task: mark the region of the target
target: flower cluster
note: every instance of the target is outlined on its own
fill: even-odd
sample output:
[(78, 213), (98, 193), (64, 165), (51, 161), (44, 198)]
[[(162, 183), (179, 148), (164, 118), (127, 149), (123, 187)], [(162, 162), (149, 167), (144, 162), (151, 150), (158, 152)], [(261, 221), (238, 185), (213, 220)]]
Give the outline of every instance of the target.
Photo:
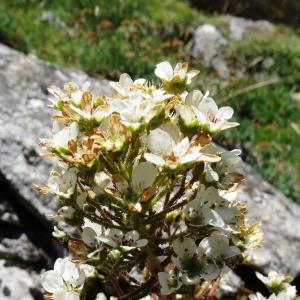
[(254, 295), (250, 295), (249, 298), (251, 300), (295, 300), (300, 298), (296, 298), (296, 292), (297, 294), (296, 287), (291, 285), (290, 286), (291, 278), (284, 275), (279, 274), (273, 271), (268, 274), (268, 277), (266, 277), (257, 272), (256, 271), (256, 276), (261, 280), (272, 294), (267, 298), (262, 295), (261, 293), (257, 293)]
[[(46, 150), (45, 155), (52, 157), (55, 164), (50, 177), (48, 185), (39, 187), (42, 192), (56, 194), (62, 207), (52, 218), (74, 227), (78, 233), (70, 234), (56, 227), (53, 235), (68, 247), (77, 265), (66, 266), (67, 272), (57, 263), (52, 273), (46, 273), (44, 286), (46, 291), (53, 294), (51, 299), (78, 299), (73, 294), (80, 295), (82, 300), (88, 292), (88, 284), (81, 271), (81, 264), (94, 266), (93, 276), (104, 281), (110, 281), (114, 289), (111, 296), (117, 296), (123, 299), (138, 299), (153, 293), (158, 295), (181, 294), (193, 295), (207, 281), (213, 281), (245, 259), (247, 250), (259, 244), (261, 238), (257, 225), (247, 225), (245, 219), (246, 206), (237, 200), (238, 185), (244, 178), (239, 172), (240, 150), (222, 151), (212, 143), (213, 136), (223, 130), (239, 125), (230, 121), (234, 111), (229, 107), (218, 107), (209, 94), (196, 90), (189, 92), (188, 86), (199, 71), (188, 71), (188, 63), (178, 63), (174, 69), (167, 61), (157, 65), (155, 73), (161, 82), (157, 85), (144, 79), (132, 80), (128, 74), (122, 74), (119, 81), (110, 83), (114, 92), (110, 95), (94, 95), (85, 83), (81, 88), (74, 83), (65, 83), (63, 90), (51, 86), (48, 91), (54, 96), (51, 100), (58, 113), (53, 118), (53, 137), (47, 140), (41, 140), (41, 144)], [(70, 294), (69, 298), (57, 296), (62, 292)], [(69, 272), (74, 273), (69, 281)]]

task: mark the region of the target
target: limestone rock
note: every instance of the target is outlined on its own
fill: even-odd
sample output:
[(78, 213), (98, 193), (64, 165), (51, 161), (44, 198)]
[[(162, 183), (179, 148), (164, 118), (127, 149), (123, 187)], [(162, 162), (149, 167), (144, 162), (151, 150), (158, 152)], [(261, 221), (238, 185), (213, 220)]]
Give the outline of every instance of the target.
[(239, 199), (246, 202), (248, 206), (248, 215), (251, 222), (261, 222), (264, 235), (264, 241), (263, 245), (260, 249), (253, 251), (254, 258), (259, 269), (266, 273), (272, 270), (293, 276), (300, 275), (300, 262), (298, 258), (300, 254), (300, 207), (288, 199), (260, 176), (247, 164), (243, 164), (243, 172), (246, 176), (246, 181), (242, 184)]
[(48, 99), (47, 87), (54, 84), (60, 86), (67, 81), (73, 81), (80, 84), (87, 80), (91, 82), (92, 86), (96, 92), (103, 93), (109, 93), (110, 89), (106, 81), (96, 81), (80, 71), (67, 70), (55, 67), (40, 61), (31, 56), (27, 56), (0, 44), (0, 112), (1, 116), (0, 121), (0, 172), (6, 181), (22, 199), (27, 207), (36, 215), (42, 218), (47, 214), (52, 212), (56, 204), (51, 198), (41, 196), (33, 185), (46, 183), (49, 175), (50, 163), (39, 156), (40, 149), (38, 145), (39, 138), (44, 137), (48, 137), (50, 133), (51, 121), (50, 117), (52, 112), (47, 106), (49, 103)]
[(195, 29), (193, 40), (194, 43), (192, 48), (191, 55), (195, 58), (203, 57), (205, 65), (209, 65), (211, 61), (214, 57), (219, 55), (219, 51), (221, 47), (227, 44), (227, 40), (223, 37), (216, 27), (210, 24), (205, 24)]
[(16, 267), (10, 267), (4, 266), (4, 263), (0, 261), (0, 300), (32, 300), (37, 299), (36, 295), (41, 294), (37, 290), (39, 287), (39, 277), (36, 273), (27, 271)]
[(267, 21), (263, 20), (255, 21), (239, 17), (229, 16), (228, 17), (230, 28), (230, 37), (233, 39), (238, 40), (242, 40), (243, 38), (247, 38), (247, 36), (252, 35), (262, 35), (274, 33), (275, 29), (273, 24)]

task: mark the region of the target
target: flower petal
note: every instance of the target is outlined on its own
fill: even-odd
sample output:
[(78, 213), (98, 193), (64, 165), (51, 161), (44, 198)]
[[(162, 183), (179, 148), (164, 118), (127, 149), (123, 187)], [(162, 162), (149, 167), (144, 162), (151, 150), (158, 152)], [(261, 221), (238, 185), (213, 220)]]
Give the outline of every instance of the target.
[(134, 191), (138, 193), (142, 192), (145, 189), (151, 186), (153, 183), (156, 177), (157, 173), (157, 171), (154, 165), (148, 162), (142, 162), (135, 167), (133, 168), (132, 177), (132, 186)]
[(182, 156), (188, 151), (189, 145), (189, 140), (187, 136), (186, 138), (185, 138), (173, 148), (173, 151), (175, 156), (180, 158)]
[(53, 293), (59, 290), (64, 290), (65, 286), (64, 287), (64, 283), (60, 275), (57, 271), (53, 270), (52, 270), (45, 272), (42, 276), (42, 285), (45, 290), (50, 293)]
[(170, 135), (165, 131), (158, 128), (154, 130), (150, 131), (150, 133), (147, 138), (147, 145), (151, 152), (158, 155), (165, 155), (171, 152), (172, 146), (172, 139)]
[(145, 153), (144, 156), (145, 159), (150, 162), (158, 166), (163, 166), (165, 164), (165, 160), (159, 156), (151, 153)]
[(156, 76), (160, 78), (162, 80), (170, 81), (172, 79), (173, 75), (173, 69), (170, 63), (166, 61), (165, 61), (156, 65), (156, 68), (154, 72)]
[(193, 256), (195, 254), (196, 250), (196, 245), (194, 240), (190, 238), (186, 238), (180, 239), (181, 238), (177, 239), (173, 242), (173, 249), (176, 254), (181, 258), (189, 258)]

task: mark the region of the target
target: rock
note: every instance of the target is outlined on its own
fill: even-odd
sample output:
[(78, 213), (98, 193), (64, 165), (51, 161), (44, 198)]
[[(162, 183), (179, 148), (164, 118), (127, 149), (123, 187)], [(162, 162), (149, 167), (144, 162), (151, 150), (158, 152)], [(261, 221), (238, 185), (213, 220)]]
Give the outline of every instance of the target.
[(39, 138), (50, 136), (51, 119), (50, 118), (52, 111), (47, 107), (48, 103), (48, 99), (47, 87), (52, 84), (60, 86), (67, 81), (74, 81), (80, 84), (87, 80), (90, 81), (94, 90), (100, 93), (109, 93), (110, 89), (106, 81), (97, 81), (87, 76), (84, 72), (63, 69), (55, 67), (40, 61), (31, 56), (27, 56), (9, 48), (0, 44), (0, 112), (1, 116), (0, 121), (0, 173), (3, 175), (4, 179), (20, 197), (27, 208), (34, 214), (44, 220), (46, 214), (53, 212), (56, 204), (51, 198), (42, 196), (33, 185), (36, 184), (46, 184), (48, 177), (51, 164), (39, 156), (40, 149), (38, 145)]
[(215, 26), (208, 24), (200, 26), (195, 30), (193, 38), (193, 46), (191, 52), (192, 57), (196, 58), (200, 57), (204, 59), (204, 62), (206, 66), (210, 65), (211, 61), (214, 57), (219, 55), (220, 48), (228, 43), (227, 41), (216, 28)]
[(38, 295), (37, 289), (39, 289), (39, 276), (35, 273), (26, 271), (16, 267), (10, 267), (4, 266), (4, 261), (0, 262), (0, 300), (32, 300), (37, 299), (37, 297), (33, 297)]
[(242, 184), (239, 199), (246, 202), (248, 206), (248, 215), (251, 222), (261, 222), (264, 235), (264, 241), (262, 247), (254, 251), (253, 254), (257, 267), (265, 273), (274, 270), (294, 277), (300, 274), (300, 263), (299, 259), (300, 239), (300, 207), (288, 199), (260, 176), (247, 164), (243, 164), (243, 172), (246, 176), (246, 182)]
[(220, 282), (220, 283), (219, 287), (217, 291), (217, 298), (220, 299), (225, 299), (223, 298), (230, 299), (234, 299), (234, 297), (233, 296), (237, 294), (240, 288), (243, 284), (239, 276), (238, 276), (232, 271), (230, 271), (223, 276)]
[(60, 18), (53, 14), (53, 12), (51, 11), (45, 10), (47, 11), (43, 11), (41, 15), (41, 20), (50, 24), (58, 28), (63, 29), (66, 27), (66, 23), (60, 19)]
[(230, 37), (235, 40), (241, 40), (245, 38), (250, 35), (261, 35), (272, 34), (275, 30), (274, 25), (271, 23), (267, 21), (263, 20), (255, 21), (239, 17), (229, 16), (228, 17), (228, 18), (230, 26)]
[[(48, 102), (47, 87), (52, 84), (60, 86), (67, 81), (74, 81), (80, 84), (87, 80), (91, 82), (95, 92), (104, 93), (110, 93), (110, 88), (106, 81), (96, 81), (82, 72), (58, 68), (38, 60), (32, 56), (28, 56), (0, 44), (0, 184), (1, 188), (0, 197), (0, 284), (0, 300), (24, 300), (41, 299), (41, 295), (33, 288), (38, 288), (36, 273), (27, 270), (34, 269), (39, 274), (43, 268), (49, 268), (57, 256), (63, 256), (62, 248), (58, 244), (51, 236), (52, 226), (46, 219), (46, 214), (52, 213), (58, 204), (50, 197), (44, 197), (35, 189), (34, 184), (47, 184), (51, 164), (39, 156), (40, 149), (38, 145), (39, 138), (49, 136), (51, 129), (51, 110), (47, 108)], [(26, 270), (19, 269), (25, 267)]]

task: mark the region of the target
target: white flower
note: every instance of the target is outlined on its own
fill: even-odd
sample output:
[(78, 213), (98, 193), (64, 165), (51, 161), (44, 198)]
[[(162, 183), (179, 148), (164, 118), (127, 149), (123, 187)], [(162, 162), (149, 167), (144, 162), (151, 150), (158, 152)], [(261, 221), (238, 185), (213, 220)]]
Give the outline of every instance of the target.
[(45, 290), (53, 295), (54, 300), (80, 300), (80, 292), (83, 286), (85, 279), (85, 274), (79, 265), (72, 263), (69, 258), (60, 259), (60, 258), (56, 260), (54, 266), (54, 270), (46, 271), (42, 276), (42, 285)]
[(48, 186), (50, 190), (51, 193), (67, 198), (69, 198), (74, 192), (76, 187), (77, 181), (77, 172), (78, 172), (76, 168), (70, 168), (66, 169), (67, 165), (66, 167), (64, 164), (57, 164), (53, 170), (52, 169), (51, 175), (48, 181)]
[(120, 78), (118, 82), (110, 82), (111, 87), (120, 95), (123, 97), (128, 97), (132, 95), (136, 94), (136, 91), (141, 90), (143, 90), (144, 85), (146, 84), (146, 80), (142, 78), (138, 79), (134, 81), (132, 79), (128, 74), (124, 73), (120, 75)]
[(178, 256), (182, 259), (192, 258), (194, 255), (196, 251), (196, 245), (194, 240), (190, 238), (184, 238), (182, 239), (176, 239), (173, 243), (173, 249), (175, 253)]
[(158, 277), (161, 288), (161, 293), (164, 295), (169, 295), (173, 293), (177, 290), (182, 286), (182, 283), (180, 279), (176, 273), (172, 270), (167, 273), (168, 272), (160, 272), (158, 273)]
[(96, 238), (101, 242), (113, 248), (118, 248), (119, 246), (122, 250), (127, 251), (146, 246), (148, 244), (148, 240), (146, 239), (139, 239), (139, 233), (135, 230), (133, 230), (128, 232), (124, 235), (122, 231), (118, 229), (112, 228), (113, 229), (108, 229), (106, 230), (104, 235), (97, 236)]
[(69, 125), (62, 128), (60, 123), (56, 122), (54, 122), (53, 127), (54, 135), (51, 141), (51, 145), (56, 148), (61, 148), (68, 149), (68, 142), (71, 140), (76, 141), (77, 139), (78, 131), (78, 127), (77, 123), (74, 122)]
[(96, 245), (97, 243), (97, 237), (103, 236), (105, 232), (105, 228), (102, 226), (96, 223), (90, 221), (89, 219), (85, 218), (84, 219), (84, 223), (82, 227), (82, 234), (81, 232), (82, 239), (86, 245), (90, 246), (91, 247)]
[(267, 298), (265, 298), (262, 294), (258, 292), (258, 293), (251, 295), (249, 295), (249, 300), (267, 300)]
[(142, 192), (153, 184), (157, 174), (157, 171), (155, 167), (151, 163), (147, 162), (141, 162), (133, 168), (132, 174), (132, 178), (131, 182), (133, 190), (137, 193), (141, 193)]
[(209, 152), (217, 154), (222, 158), (214, 166), (213, 168), (208, 162), (205, 166), (205, 179), (209, 182), (215, 181), (219, 181), (220, 177), (227, 177), (222, 179), (225, 184), (226, 182), (231, 180), (230, 176), (226, 176), (238, 171), (241, 161), (242, 161), (240, 157), (241, 152), (239, 149), (235, 149), (231, 151), (224, 151), (220, 153), (217, 153), (217, 150), (212, 147), (209, 146), (205, 148), (205, 149), (209, 148)]
[(212, 259), (215, 263), (221, 267), (220, 272), (222, 268), (223, 268), (225, 260), (232, 257), (237, 256), (241, 254), (240, 250), (235, 246), (231, 246), (229, 245), (229, 241), (226, 235), (219, 233), (215, 232), (209, 237), (207, 237), (202, 240), (199, 245), (199, 251), (203, 252), (207, 258), (208, 258)]
[(226, 231), (232, 232), (233, 230), (230, 226), (226, 224), (221, 215), (214, 209), (212, 209), (202, 204), (201, 203), (201, 202), (197, 200), (193, 200), (188, 204), (184, 207), (184, 211), (185, 215), (187, 218), (191, 223), (190, 225), (197, 226), (202, 226), (209, 225), (222, 229)]
[(140, 239), (139, 233), (135, 230), (131, 230), (133, 231), (130, 231), (125, 234), (121, 248), (122, 249), (126, 251), (133, 250), (131, 249), (144, 247), (148, 244), (148, 240), (146, 239)]
[[(83, 93), (89, 88), (90, 84), (87, 80), (86, 82), (83, 83), (82, 87), (79, 87), (76, 83), (72, 82), (68, 82), (64, 84), (64, 91), (59, 88), (55, 86), (51, 86), (48, 88), (48, 92), (54, 96), (58, 101), (67, 102), (72, 102), (77, 104), (77, 106), (80, 102), (82, 98)], [(53, 103), (55, 103), (56, 102), (51, 99), (49, 100)]]
[(278, 273), (274, 271), (270, 271), (272, 272), (269, 272), (268, 276), (264, 276), (258, 272), (255, 272), (256, 275), (258, 279), (259, 279), (267, 286), (272, 286), (274, 284), (281, 284), (286, 278), (286, 276)]
[(213, 132), (237, 126), (239, 125), (238, 123), (228, 122), (228, 120), (232, 117), (234, 112), (232, 108), (227, 106), (219, 108), (218, 107), (213, 99), (210, 97), (208, 91), (204, 96), (201, 92), (196, 90), (191, 93), (186, 97), (185, 104), (177, 107), (179, 114), (182, 119), (187, 126), (200, 126), (208, 131)]
[(76, 211), (75, 210), (73, 207), (69, 206), (64, 206), (60, 208), (59, 209), (57, 213), (58, 214), (52, 215), (48, 215), (48, 218), (52, 220), (59, 221), (65, 221), (72, 220)]
[(157, 77), (164, 81), (169, 82), (175, 79), (176, 80), (177, 79), (181, 80), (187, 84), (190, 84), (193, 77), (194, 78), (199, 72), (200, 71), (193, 70), (189, 72), (188, 71), (188, 64), (186, 63), (179, 63), (175, 66), (174, 71), (170, 63), (166, 61), (156, 64), (156, 68), (154, 72)]
[(151, 153), (145, 153), (144, 155), (145, 159), (154, 164), (160, 166), (165, 166), (173, 169), (178, 167), (178, 166), (186, 164), (197, 161), (206, 161), (215, 162), (219, 160), (218, 156), (213, 155), (200, 152), (199, 147), (195, 147), (191, 146), (188, 137), (180, 140), (180, 135), (176, 133), (180, 130), (175, 125), (169, 128), (173, 130), (171, 132), (166, 131), (159, 128), (151, 131), (147, 138), (147, 145)]
[(293, 300), (296, 296), (296, 289), (295, 287), (290, 285), (287, 281), (288, 277), (285, 276), (274, 271), (269, 272), (269, 273), (267, 277), (257, 272), (255, 272), (258, 279), (260, 279), (273, 294), (269, 297), (269, 300)]
[(227, 200), (219, 195), (218, 190), (213, 187), (204, 188), (206, 186), (201, 185), (194, 200), (187, 204), (184, 208), (184, 213), (186, 217), (191, 223), (190, 225), (197, 226), (201, 226), (210, 225), (222, 229), (226, 231), (233, 231), (232, 227), (226, 224), (225, 221), (232, 221), (236, 211), (235, 208), (230, 208), (225, 204), (229, 204)]
[(249, 295), (249, 300), (294, 300), (296, 296), (296, 288), (293, 286), (289, 286), (286, 291), (283, 291), (277, 294), (273, 294), (268, 298), (264, 297), (262, 294), (258, 293), (251, 295)]
[(177, 257), (172, 256), (172, 261), (177, 267), (177, 268), (183, 272), (182, 279), (183, 283), (187, 285), (195, 285), (199, 283), (202, 277), (206, 280), (210, 280), (214, 279), (219, 275), (218, 268), (214, 263), (207, 262), (201, 251), (199, 252), (194, 240), (190, 238), (178, 238), (173, 243), (173, 249)]
[(85, 107), (85, 109), (81, 109), (73, 105), (70, 105), (70, 108), (81, 117), (87, 119), (92, 119), (92, 118), (100, 122), (105, 118), (111, 114), (112, 112), (111, 108), (106, 104), (103, 104), (96, 107), (97, 108), (93, 107), (93, 103), (91, 99), (91, 103), (90, 106), (92, 107)]
[(124, 100), (115, 100), (111, 102), (111, 107), (112, 111), (119, 113), (121, 121), (125, 126), (134, 130), (138, 130), (141, 126), (149, 124), (150, 121), (162, 111), (162, 104), (157, 104), (151, 99), (144, 100), (141, 96), (137, 96)]

